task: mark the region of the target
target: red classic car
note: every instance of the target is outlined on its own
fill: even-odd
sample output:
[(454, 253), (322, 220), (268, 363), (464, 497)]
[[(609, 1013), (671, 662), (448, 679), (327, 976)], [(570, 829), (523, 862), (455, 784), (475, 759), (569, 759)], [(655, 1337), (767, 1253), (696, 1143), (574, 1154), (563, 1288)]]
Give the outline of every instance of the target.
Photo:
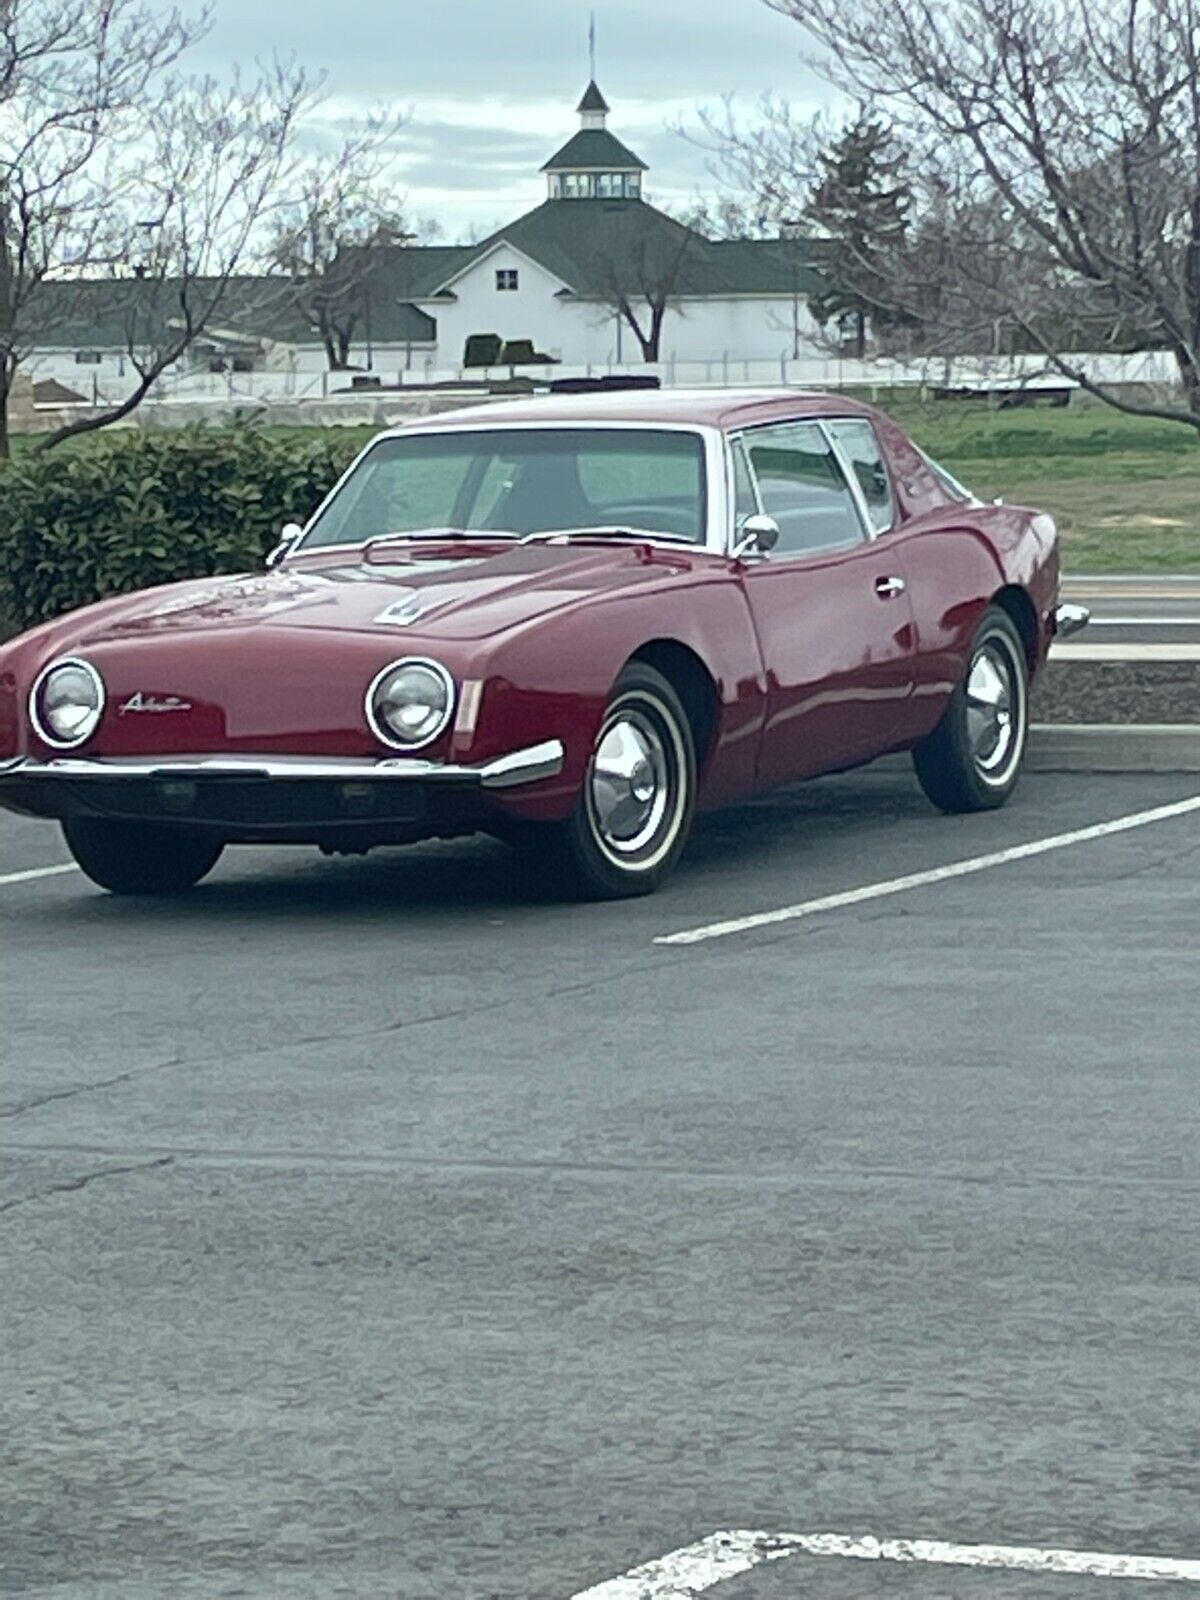
[(877, 410), (830, 394), (639, 391), (496, 403), (409, 424), (376, 438), (304, 527), (291, 526), (262, 573), (183, 583), (111, 599), (33, 629), (0, 650), (0, 804), (59, 820), (79, 866), (116, 893), (174, 892), (200, 880), (228, 843), (308, 843), (333, 853), (483, 830), (532, 848), (586, 896), (621, 896), (653, 889), (680, 857), (695, 810), (909, 749), (925, 793), (944, 810), (975, 810), (1003, 804), (1017, 781), (1028, 729), (1029, 685), (1056, 634), (1083, 624), (1087, 613), (1059, 605), (1057, 529), (1049, 516), (1015, 506), (981, 505)]

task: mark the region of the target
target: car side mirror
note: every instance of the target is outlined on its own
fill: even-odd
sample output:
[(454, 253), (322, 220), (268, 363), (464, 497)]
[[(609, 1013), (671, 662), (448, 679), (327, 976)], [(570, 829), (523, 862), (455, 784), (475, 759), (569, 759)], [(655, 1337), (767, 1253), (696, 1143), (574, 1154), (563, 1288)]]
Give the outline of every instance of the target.
[(755, 555), (764, 556), (777, 546), (780, 536), (780, 527), (774, 518), (766, 514), (759, 513), (747, 517), (741, 524), (738, 538), (732, 553), (734, 559)]
[(303, 536), (304, 530), (303, 526), (296, 522), (288, 522), (282, 527), (279, 540), (266, 556), (265, 563), (267, 570), (274, 569), (292, 550)]

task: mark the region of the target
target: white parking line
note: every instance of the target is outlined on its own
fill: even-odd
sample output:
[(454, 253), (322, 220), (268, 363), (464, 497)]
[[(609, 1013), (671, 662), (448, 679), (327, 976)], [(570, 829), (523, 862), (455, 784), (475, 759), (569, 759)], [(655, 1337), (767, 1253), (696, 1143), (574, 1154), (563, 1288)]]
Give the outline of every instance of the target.
[(995, 852), (765, 912), (760, 912), (654, 938), (657, 945), (689, 945), (774, 924), (789, 922), (933, 884), (1167, 820), (1200, 810), (1200, 795), (1177, 802)]
[(0, 876), (0, 887), (36, 880), (78, 871), (78, 867), (72, 862), (58, 865), (20, 871)]
[(930, 1540), (883, 1539), (827, 1533), (805, 1534), (772, 1534), (748, 1529), (719, 1532), (574, 1595), (573, 1600), (686, 1600), (763, 1563), (804, 1555), (958, 1566), (1110, 1578), (1200, 1582), (1200, 1561), (1148, 1556), (995, 1545), (969, 1545)]
[(1188, 663), (1200, 661), (1200, 646), (1192, 643), (1078, 643), (1069, 641), (1054, 644), (1051, 649), (1051, 660), (1069, 659), (1082, 662), (1147, 662)]

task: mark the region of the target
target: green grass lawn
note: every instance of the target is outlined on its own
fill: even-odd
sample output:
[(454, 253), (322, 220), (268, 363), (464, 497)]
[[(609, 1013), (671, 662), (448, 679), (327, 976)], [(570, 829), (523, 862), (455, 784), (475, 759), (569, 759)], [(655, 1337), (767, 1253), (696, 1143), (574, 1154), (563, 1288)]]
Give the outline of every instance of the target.
[(920, 444), (977, 495), (1040, 507), (1054, 515), (1062, 532), (1065, 566), (1073, 571), (1200, 570), (1200, 437), (1183, 425), (1124, 415), (1102, 406), (998, 410), (981, 403), (898, 400), (884, 405)]
[[(1055, 515), (1063, 536), (1065, 565), (1073, 571), (1200, 570), (1200, 436), (1180, 424), (1127, 416), (1100, 405), (999, 410), (980, 402), (932, 401), (901, 398), (879, 400), (925, 449), (981, 497), (1034, 505)], [(348, 444), (365, 443), (376, 430), (368, 426), (344, 429)], [(303, 428), (271, 429), (279, 436), (302, 434)], [(66, 448), (86, 448), (96, 436), (86, 436)], [(29, 449), (34, 440), (17, 438), (16, 450)]]

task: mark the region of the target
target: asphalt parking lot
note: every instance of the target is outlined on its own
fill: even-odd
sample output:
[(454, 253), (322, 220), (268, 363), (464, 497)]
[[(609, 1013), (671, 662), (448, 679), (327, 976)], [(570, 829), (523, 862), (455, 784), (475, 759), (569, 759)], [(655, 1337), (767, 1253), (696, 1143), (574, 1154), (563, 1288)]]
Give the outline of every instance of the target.
[[(906, 772), (883, 768), (823, 781), (702, 821), (679, 876), (653, 899), (585, 908), (547, 902), (500, 847), (471, 842), (330, 862), (307, 850), (230, 853), (210, 882), (177, 903), (118, 902), (69, 872), (29, 877), (66, 859), (53, 827), (0, 815), (4, 1039), (2, 1584), (12, 1594), (130, 1600), (353, 1596), (423, 1600), (562, 1600), (719, 1529), (809, 1530), (1197, 1558), (1200, 1493), (1200, 810), (934, 881), (937, 868), (1191, 800), (1197, 778), (1029, 775), (1004, 813), (952, 820), (933, 813)], [(949, 1569), (801, 1556), (729, 1578), (715, 1600), (960, 1596), (1116, 1600), (1146, 1585), (1112, 1578)], [(692, 944), (655, 941), (748, 918), (750, 923)], [(921, 883), (847, 903), (848, 894), (910, 875)], [(752, 919), (783, 906), (804, 913), (765, 926)]]

